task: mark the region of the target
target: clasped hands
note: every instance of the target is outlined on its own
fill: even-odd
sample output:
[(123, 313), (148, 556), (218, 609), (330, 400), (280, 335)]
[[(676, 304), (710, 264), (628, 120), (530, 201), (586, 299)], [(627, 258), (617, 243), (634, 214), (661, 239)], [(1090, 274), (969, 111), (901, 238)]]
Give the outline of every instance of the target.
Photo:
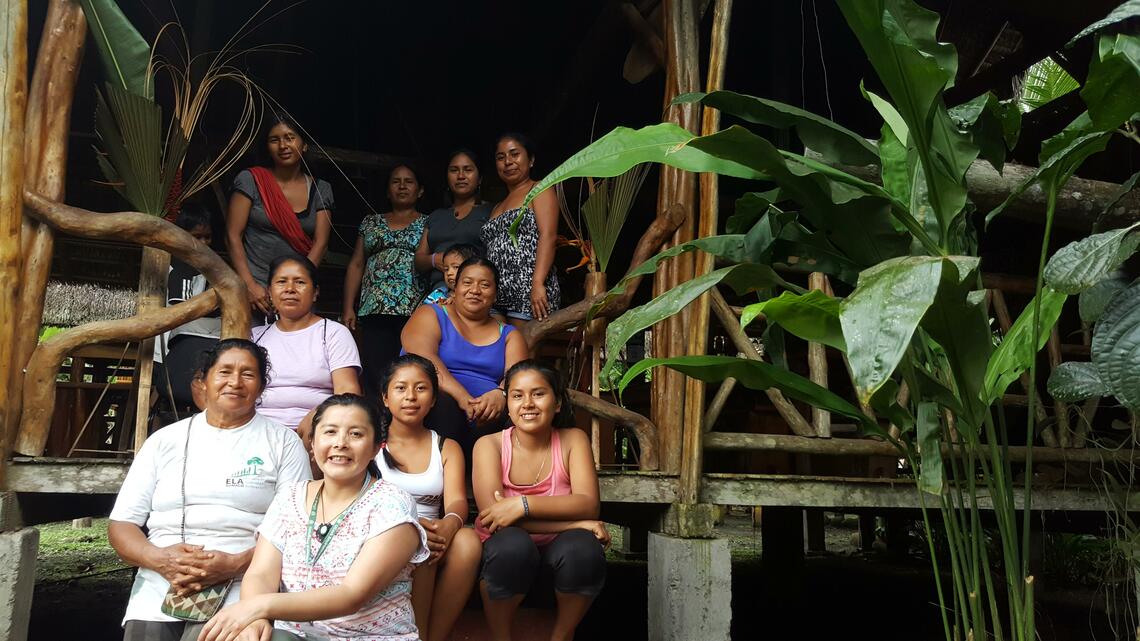
[(205, 550), (203, 546), (181, 543), (156, 549), (149, 567), (160, 574), (176, 589), (179, 596), (184, 596), (201, 590), (234, 577), (237, 573), (238, 561), (235, 555), (216, 550)]
[(505, 398), (501, 389), (496, 387), (477, 397), (467, 397), (465, 410), (469, 420), (475, 421), (477, 425), (482, 426), (497, 420), (502, 414), (505, 408)]

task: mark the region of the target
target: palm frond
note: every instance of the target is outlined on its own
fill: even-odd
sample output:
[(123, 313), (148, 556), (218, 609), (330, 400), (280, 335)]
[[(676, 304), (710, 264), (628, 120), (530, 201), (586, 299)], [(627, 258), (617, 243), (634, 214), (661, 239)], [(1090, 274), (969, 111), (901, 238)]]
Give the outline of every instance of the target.
[(1079, 88), (1079, 83), (1051, 58), (1046, 58), (1030, 66), (1021, 84), (1021, 94), (1018, 100), (1019, 107), (1023, 113), (1031, 111)]
[(581, 208), (600, 271), (605, 272), (614, 247), (631, 209), (648, 173), (649, 164), (641, 164), (616, 177), (598, 181), (593, 192)]

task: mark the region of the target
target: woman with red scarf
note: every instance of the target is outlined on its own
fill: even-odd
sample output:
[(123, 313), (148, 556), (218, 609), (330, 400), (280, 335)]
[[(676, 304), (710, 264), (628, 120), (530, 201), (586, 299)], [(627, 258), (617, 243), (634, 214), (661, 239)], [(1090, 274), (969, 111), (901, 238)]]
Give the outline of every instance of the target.
[(276, 114), (269, 122), (265, 138), (267, 152), (272, 161), (272, 168), (257, 166), (241, 171), (234, 180), (227, 216), (227, 247), (235, 270), (246, 284), (251, 305), (265, 314), (271, 313), (271, 305), (266, 287), (269, 264), (279, 256), (293, 254), (307, 257), (314, 264), (319, 265), (326, 251), (331, 230), (331, 214), (334, 204), (331, 187), (327, 182), (315, 179), (305, 172), (304, 154), (309, 146), (294, 121)]

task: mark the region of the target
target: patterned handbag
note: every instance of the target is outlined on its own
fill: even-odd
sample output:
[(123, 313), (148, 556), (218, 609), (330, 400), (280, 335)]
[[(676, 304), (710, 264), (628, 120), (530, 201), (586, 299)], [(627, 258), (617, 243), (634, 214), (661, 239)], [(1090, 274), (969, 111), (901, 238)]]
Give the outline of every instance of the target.
[[(220, 610), (233, 583), (233, 578), (211, 586), (191, 594), (179, 595), (172, 585), (164, 597), (161, 607), (162, 613), (180, 620), (197, 623), (206, 622)], [(192, 417), (188, 426), (185, 446), (181, 485), (182, 506), (181, 539), (185, 544), (186, 514), (186, 495), (185, 486), (189, 439), (194, 417)]]

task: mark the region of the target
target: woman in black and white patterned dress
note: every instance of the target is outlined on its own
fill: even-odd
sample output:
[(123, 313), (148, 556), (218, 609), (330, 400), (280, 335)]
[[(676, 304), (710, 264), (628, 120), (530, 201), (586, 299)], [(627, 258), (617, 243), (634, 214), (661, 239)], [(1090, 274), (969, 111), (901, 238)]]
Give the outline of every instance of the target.
[[(536, 182), (529, 175), (535, 161), (528, 140), (519, 133), (507, 133), (500, 137), (496, 145), (495, 163), (498, 174), (508, 188), (508, 196), (495, 206), (488, 221), (483, 227), (482, 236), (488, 259), (495, 263), (501, 275), (496, 307), (516, 326), (532, 319), (542, 320), (560, 307), (561, 300), (559, 284), (553, 266), (558, 223), (558, 207), (554, 190), (546, 190), (524, 209), (521, 204)], [(522, 219), (518, 228), (517, 245), (508, 232), (512, 222), (521, 215)]]

